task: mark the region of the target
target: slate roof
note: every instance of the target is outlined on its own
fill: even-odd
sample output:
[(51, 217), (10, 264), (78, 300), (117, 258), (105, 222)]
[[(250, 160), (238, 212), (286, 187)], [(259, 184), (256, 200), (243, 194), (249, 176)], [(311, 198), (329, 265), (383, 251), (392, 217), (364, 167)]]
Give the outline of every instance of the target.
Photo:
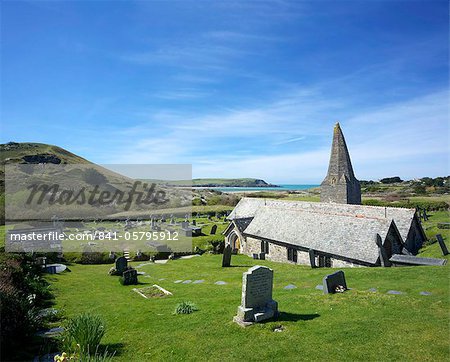
[(335, 255), (372, 264), (376, 263), (379, 255), (375, 239), (377, 233), (385, 240), (393, 219), (382, 218), (384, 219), (358, 217), (353, 215), (311, 212), (307, 209), (295, 208), (285, 203), (276, 206), (272, 205), (261, 206), (255, 214), (254, 218), (244, 232), (245, 235), (280, 242)]
[[(350, 216), (358, 218), (372, 219), (381, 221), (385, 220), (390, 221), (393, 219), (404, 242), (406, 240), (415, 214), (415, 209), (388, 207), (371, 206), (363, 205), (343, 204), (312, 202), (272, 200), (257, 198), (242, 198), (227, 218), (231, 220), (254, 217), (259, 209), (266, 206), (269, 210), (277, 208), (281, 208), (286, 210), (301, 211), (317, 214), (340, 216)], [(279, 222), (281, 227), (285, 223), (287, 227), (290, 223), (280, 218)], [(303, 218), (304, 213), (298, 215)], [(335, 231), (340, 229), (338, 225)]]

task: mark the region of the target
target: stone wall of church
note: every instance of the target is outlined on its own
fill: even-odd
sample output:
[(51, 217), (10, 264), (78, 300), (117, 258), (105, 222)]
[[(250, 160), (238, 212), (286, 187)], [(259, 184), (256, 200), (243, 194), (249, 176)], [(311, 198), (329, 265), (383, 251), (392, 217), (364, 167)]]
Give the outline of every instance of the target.
[[(269, 242), (269, 253), (265, 255), (266, 260), (277, 262), (281, 262), (285, 263), (296, 264), (293, 262), (288, 260), (288, 256), (287, 247)], [(261, 241), (262, 240), (250, 237), (246, 237), (245, 243), (243, 246), (242, 253), (247, 255), (251, 257), (255, 254), (259, 254), (261, 251)], [(347, 261), (334, 258), (331, 258), (332, 266), (336, 268), (358, 267), (362, 266), (357, 264)], [(297, 250), (297, 265), (306, 265), (310, 266), (309, 252), (300, 250)], [(319, 266), (318, 256), (316, 256), (316, 265)]]

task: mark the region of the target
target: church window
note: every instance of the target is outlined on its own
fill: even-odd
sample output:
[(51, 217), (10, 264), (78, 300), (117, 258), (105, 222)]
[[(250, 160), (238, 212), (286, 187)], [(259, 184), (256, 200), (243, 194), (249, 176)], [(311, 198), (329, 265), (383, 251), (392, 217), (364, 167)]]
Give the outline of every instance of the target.
[(297, 250), (292, 248), (287, 248), (287, 259), (295, 263), (297, 262), (297, 258), (298, 254), (297, 255)]

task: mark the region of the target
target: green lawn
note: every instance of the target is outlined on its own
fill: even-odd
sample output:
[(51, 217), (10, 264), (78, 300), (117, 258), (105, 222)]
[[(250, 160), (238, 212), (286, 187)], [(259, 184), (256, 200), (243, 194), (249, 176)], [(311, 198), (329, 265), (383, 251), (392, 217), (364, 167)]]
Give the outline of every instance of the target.
[[(99, 313), (107, 322), (107, 334), (102, 342), (117, 351), (116, 361), (179, 360), (244, 361), (289, 360), (402, 360), (443, 361), (449, 358), (448, 328), (449, 324), (449, 267), (359, 268), (345, 269), (348, 286), (353, 289), (343, 294), (325, 295), (314, 287), (321, 283), (323, 276), (334, 271), (333, 269), (311, 269), (307, 267), (253, 260), (243, 255), (233, 256), (231, 268), (221, 268), (221, 256), (206, 254), (200, 257), (170, 261), (164, 265), (153, 264), (138, 268), (149, 276), (138, 276), (142, 286), (156, 284), (172, 292), (173, 296), (165, 298), (145, 299), (132, 291), (133, 286), (121, 286), (117, 277), (107, 276), (110, 265), (71, 265), (72, 272), (48, 277), (56, 296), (56, 308), (63, 310), (64, 315), (70, 317), (82, 312)], [(279, 321), (264, 323), (245, 328), (240, 327), (231, 321), (240, 303), (242, 273), (257, 263), (274, 268), (274, 299), (278, 301), (281, 314)], [(200, 310), (190, 315), (172, 315), (177, 303), (185, 300), (194, 301)], [(203, 279), (203, 284), (175, 284), (174, 280)], [(407, 293), (402, 295), (387, 295), (387, 291), (392, 289)], [(271, 331), (277, 325), (283, 325), (286, 329), (280, 333)], [(289, 291), (282, 288), (291, 282), (298, 288)], [(432, 292), (429, 296), (419, 295), (421, 291)], [(229, 283), (225, 285), (214, 285), (219, 280)], [(369, 292), (368, 288), (378, 288), (378, 293)]]

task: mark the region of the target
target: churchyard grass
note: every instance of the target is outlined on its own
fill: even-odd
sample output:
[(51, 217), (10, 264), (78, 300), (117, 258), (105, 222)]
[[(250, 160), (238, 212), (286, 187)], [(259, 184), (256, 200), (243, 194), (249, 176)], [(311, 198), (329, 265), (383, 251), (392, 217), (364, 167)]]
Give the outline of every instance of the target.
[[(106, 323), (107, 332), (102, 342), (111, 351), (116, 350), (115, 361), (174, 360), (201, 360), (220, 361), (247, 360), (401, 360), (439, 361), (449, 359), (448, 329), (449, 321), (449, 267), (355, 268), (344, 269), (348, 287), (353, 289), (341, 294), (325, 295), (314, 287), (322, 282), (322, 278), (337, 269), (323, 268), (319, 269), (252, 259), (243, 255), (233, 255), (230, 268), (221, 268), (222, 256), (206, 254), (200, 257), (172, 260), (165, 264), (145, 265), (137, 269), (147, 274), (138, 276), (142, 287), (157, 284), (174, 294), (170, 297), (145, 299), (131, 290), (136, 286), (121, 286), (114, 277), (107, 275), (109, 265), (70, 265), (72, 272), (47, 277), (56, 296), (54, 307), (61, 310), (68, 318), (86, 312), (102, 315)], [(232, 322), (241, 298), (242, 273), (252, 266), (260, 264), (274, 269), (274, 285), (273, 298), (278, 302), (281, 315), (278, 321), (272, 321), (243, 328)], [(190, 315), (172, 315), (176, 304), (187, 300), (196, 304), (200, 310)], [(173, 283), (178, 280), (204, 280), (204, 283), (193, 284)], [(387, 290), (398, 290), (406, 293), (401, 295), (386, 295)], [(282, 288), (293, 283), (297, 288), (288, 291)], [(285, 328), (282, 332), (272, 332), (280, 324)], [(419, 295), (423, 291), (429, 291), (432, 295)], [(228, 284), (216, 285), (216, 281), (223, 281)], [(378, 292), (370, 292), (369, 288), (376, 288)], [(131, 266), (137, 266), (140, 262), (132, 262)]]

